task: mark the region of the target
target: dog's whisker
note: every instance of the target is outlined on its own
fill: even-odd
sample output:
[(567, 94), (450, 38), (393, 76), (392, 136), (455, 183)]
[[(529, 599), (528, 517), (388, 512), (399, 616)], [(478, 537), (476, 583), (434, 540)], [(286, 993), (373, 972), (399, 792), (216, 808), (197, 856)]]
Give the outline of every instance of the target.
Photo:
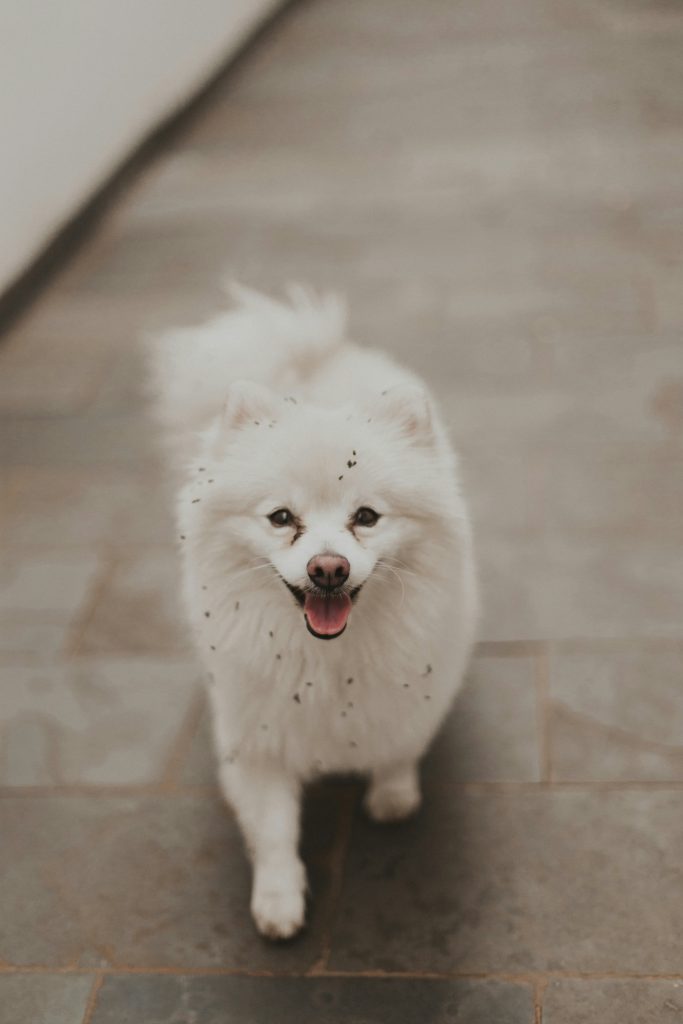
[(402, 571), (405, 574), (416, 577), (418, 574), (413, 570), (404, 562), (394, 556), (382, 556), (382, 558), (378, 560), (378, 564), (382, 564), (388, 567), (392, 564)]
[(386, 563), (382, 563), (382, 567), (392, 574), (397, 578), (400, 584), (401, 588), (401, 598), (400, 607), (402, 606), (405, 598), (405, 585), (402, 578), (401, 574), (396, 570), (392, 567)]
[(245, 576), (254, 573), (267, 569), (274, 569), (271, 562), (266, 560), (259, 564), (241, 571), (235, 574), (231, 574), (228, 578), (230, 582), (232, 582)]

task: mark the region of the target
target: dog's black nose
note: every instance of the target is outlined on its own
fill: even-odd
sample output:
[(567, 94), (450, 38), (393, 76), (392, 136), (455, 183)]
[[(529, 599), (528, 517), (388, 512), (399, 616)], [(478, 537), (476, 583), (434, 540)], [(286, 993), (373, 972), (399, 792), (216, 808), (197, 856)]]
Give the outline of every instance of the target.
[(331, 590), (342, 586), (348, 578), (350, 573), (350, 565), (347, 559), (337, 554), (323, 554), (312, 557), (307, 565), (307, 573), (312, 583), (321, 588)]

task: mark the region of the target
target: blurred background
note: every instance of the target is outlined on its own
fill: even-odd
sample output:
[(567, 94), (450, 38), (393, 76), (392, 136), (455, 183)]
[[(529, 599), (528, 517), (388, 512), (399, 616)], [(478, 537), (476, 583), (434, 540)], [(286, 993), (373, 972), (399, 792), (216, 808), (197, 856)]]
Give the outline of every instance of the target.
[[(306, 0), (283, 5), (267, 0), (24, 3), (0, 1), (0, 223), (0, 680), (0, 1024), (290, 1023), (578, 1024), (682, 1020), (683, 795), (683, 6), (676, 0)], [(304, 841), (315, 892), (308, 931), (293, 945), (269, 948), (255, 935), (248, 914), (248, 872), (237, 832), (215, 789), (200, 676), (178, 605), (176, 555), (169, 499), (145, 404), (141, 338), (149, 331), (202, 320), (221, 306), (224, 275), (275, 293), (293, 279), (348, 295), (353, 338), (385, 348), (423, 374), (438, 395), (457, 447), (475, 523), (485, 605), (480, 640), (464, 692), (425, 766), (426, 808), (414, 822), (385, 832), (363, 822), (353, 779), (315, 786), (308, 800)]]

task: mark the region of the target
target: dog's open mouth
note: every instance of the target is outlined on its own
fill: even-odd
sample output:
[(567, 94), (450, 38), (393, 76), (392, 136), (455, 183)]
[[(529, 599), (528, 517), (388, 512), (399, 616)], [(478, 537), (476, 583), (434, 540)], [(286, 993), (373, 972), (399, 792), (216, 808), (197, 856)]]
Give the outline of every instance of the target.
[(318, 639), (332, 639), (341, 635), (346, 627), (352, 606), (361, 588), (357, 587), (352, 590), (337, 589), (328, 591), (317, 588), (303, 590), (290, 584), (284, 579), (285, 584), (303, 609), (306, 625), (310, 633)]

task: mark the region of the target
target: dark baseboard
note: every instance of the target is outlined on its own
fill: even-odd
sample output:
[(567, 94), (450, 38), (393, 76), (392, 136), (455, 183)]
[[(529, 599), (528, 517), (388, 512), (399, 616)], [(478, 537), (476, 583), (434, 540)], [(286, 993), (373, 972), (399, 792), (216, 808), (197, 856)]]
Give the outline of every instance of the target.
[(32, 262), (0, 296), (0, 335), (8, 330), (28, 308), (42, 289), (46, 287), (68, 260), (88, 238), (112, 206), (151, 162), (163, 155), (197, 115), (207, 106), (218, 91), (249, 57), (264, 35), (285, 19), (300, 0), (286, 0), (253, 29), (238, 49), (227, 56), (216, 72), (177, 109), (159, 123), (120, 163), (114, 171), (90, 196), (57, 232)]

